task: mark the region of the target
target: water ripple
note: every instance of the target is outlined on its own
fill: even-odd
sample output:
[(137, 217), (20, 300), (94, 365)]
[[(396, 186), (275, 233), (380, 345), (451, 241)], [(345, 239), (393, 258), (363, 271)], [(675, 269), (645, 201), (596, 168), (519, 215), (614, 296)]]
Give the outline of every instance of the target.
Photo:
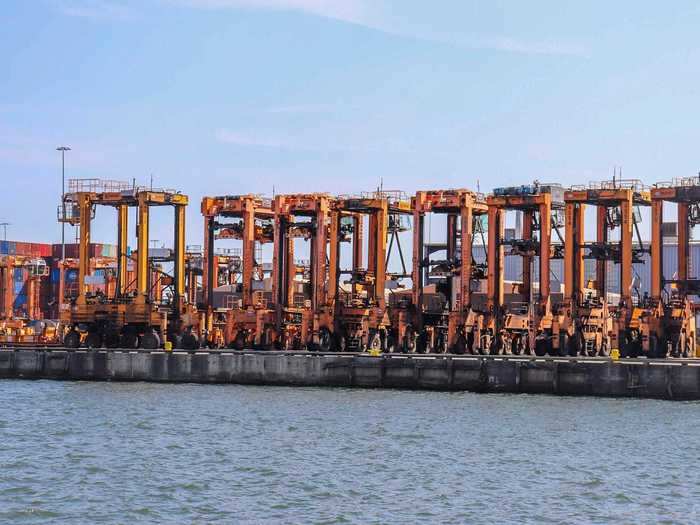
[(698, 403), (671, 403), (659, 401), (338, 389), (100, 383), (33, 381), (0, 381), (0, 523), (73, 523), (402, 523), (607, 523), (613, 521), (640, 523), (699, 523), (693, 489), (699, 484), (698, 461), (693, 445), (699, 430)]

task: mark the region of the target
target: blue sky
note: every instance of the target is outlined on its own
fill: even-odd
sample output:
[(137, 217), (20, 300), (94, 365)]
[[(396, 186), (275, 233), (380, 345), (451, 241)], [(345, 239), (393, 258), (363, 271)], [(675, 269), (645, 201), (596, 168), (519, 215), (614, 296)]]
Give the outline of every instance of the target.
[[(60, 159), (54, 147), (65, 143), (74, 149), (67, 156), (67, 176), (148, 181), (152, 173), (156, 185), (180, 189), (192, 198), (188, 219), (188, 242), (200, 243), (199, 201), (204, 194), (307, 191), (356, 192), (383, 185), (412, 192), (420, 188), (494, 186), (538, 180), (571, 184), (610, 178), (614, 166), (623, 166), (624, 175), (650, 183), (699, 171), (700, 5), (695, 2), (501, 2), (383, 0), (9, 0), (2, 3), (0, 41), (4, 73), (0, 88), (0, 169), (3, 197), (0, 219), (11, 222), (8, 238), (55, 242), (60, 236), (54, 213), (60, 190)], [(112, 242), (109, 214), (102, 213), (96, 231), (96, 241)], [(165, 226), (154, 223), (156, 238), (167, 239)]]

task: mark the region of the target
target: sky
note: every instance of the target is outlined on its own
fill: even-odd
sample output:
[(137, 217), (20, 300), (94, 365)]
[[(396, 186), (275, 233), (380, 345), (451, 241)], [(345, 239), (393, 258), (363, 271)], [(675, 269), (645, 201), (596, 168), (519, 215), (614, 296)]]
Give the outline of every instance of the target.
[[(540, 181), (570, 185), (611, 178), (614, 167), (622, 167), (625, 178), (639, 178), (648, 184), (698, 173), (700, 98), (700, 4), (692, 1), (659, 2), (406, 0), (6, 0), (0, 4), (0, 52), (3, 58), (3, 77), (0, 83), (0, 176), (3, 200), (0, 222), (9, 222), (8, 239), (55, 243), (61, 238), (55, 215), (61, 189), (59, 145), (72, 147), (66, 156), (66, 178), (107, 178), (173, 188), (189, 195), (188, 244), (201, 244), (202, 226), (199, 204), (203, 195), (326, 191), (337, 194), (383, 188), (406, 190), (464, 187), (486, 191), (498, 186)], [(97, 242), (114, 242), (113, 212), (99, 210), (93, 238)], [(170, 243), (169, 218), (156, 216), (152, 236)]]

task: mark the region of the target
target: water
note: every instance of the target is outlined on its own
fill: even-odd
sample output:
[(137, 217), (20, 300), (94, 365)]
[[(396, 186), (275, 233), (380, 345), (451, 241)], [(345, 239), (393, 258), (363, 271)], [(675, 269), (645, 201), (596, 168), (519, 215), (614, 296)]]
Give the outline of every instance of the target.
[(699, 522), (697, 494), (700, 483), (697, 444), (700, 433), (699, 404), (658, 401), (341, 389), (98, 383), (0, 380), (0, 523), (65, 523), (449, 523), (596, 522)]

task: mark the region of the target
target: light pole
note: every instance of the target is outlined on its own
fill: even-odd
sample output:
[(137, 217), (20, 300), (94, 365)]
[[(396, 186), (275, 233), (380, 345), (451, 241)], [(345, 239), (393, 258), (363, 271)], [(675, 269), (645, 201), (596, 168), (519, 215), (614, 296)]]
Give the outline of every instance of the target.
[(56, 148), (56, 150), (61, 152), (62, 164), (62, 216), (62, 238), (61, 261), (61, 265), (65, 264), (65, 197), (65, 152), (71, 150), (71, 148), (66, 146), (61, 146)]
[(9, 226), (12, 224), (8, 222), (2, 222), (1, 224), (0, 222), (0, 226), (2, 226), (4, 230), (3, 236), (3, 240), (6, 241), (7, 239), (7, 226)]

